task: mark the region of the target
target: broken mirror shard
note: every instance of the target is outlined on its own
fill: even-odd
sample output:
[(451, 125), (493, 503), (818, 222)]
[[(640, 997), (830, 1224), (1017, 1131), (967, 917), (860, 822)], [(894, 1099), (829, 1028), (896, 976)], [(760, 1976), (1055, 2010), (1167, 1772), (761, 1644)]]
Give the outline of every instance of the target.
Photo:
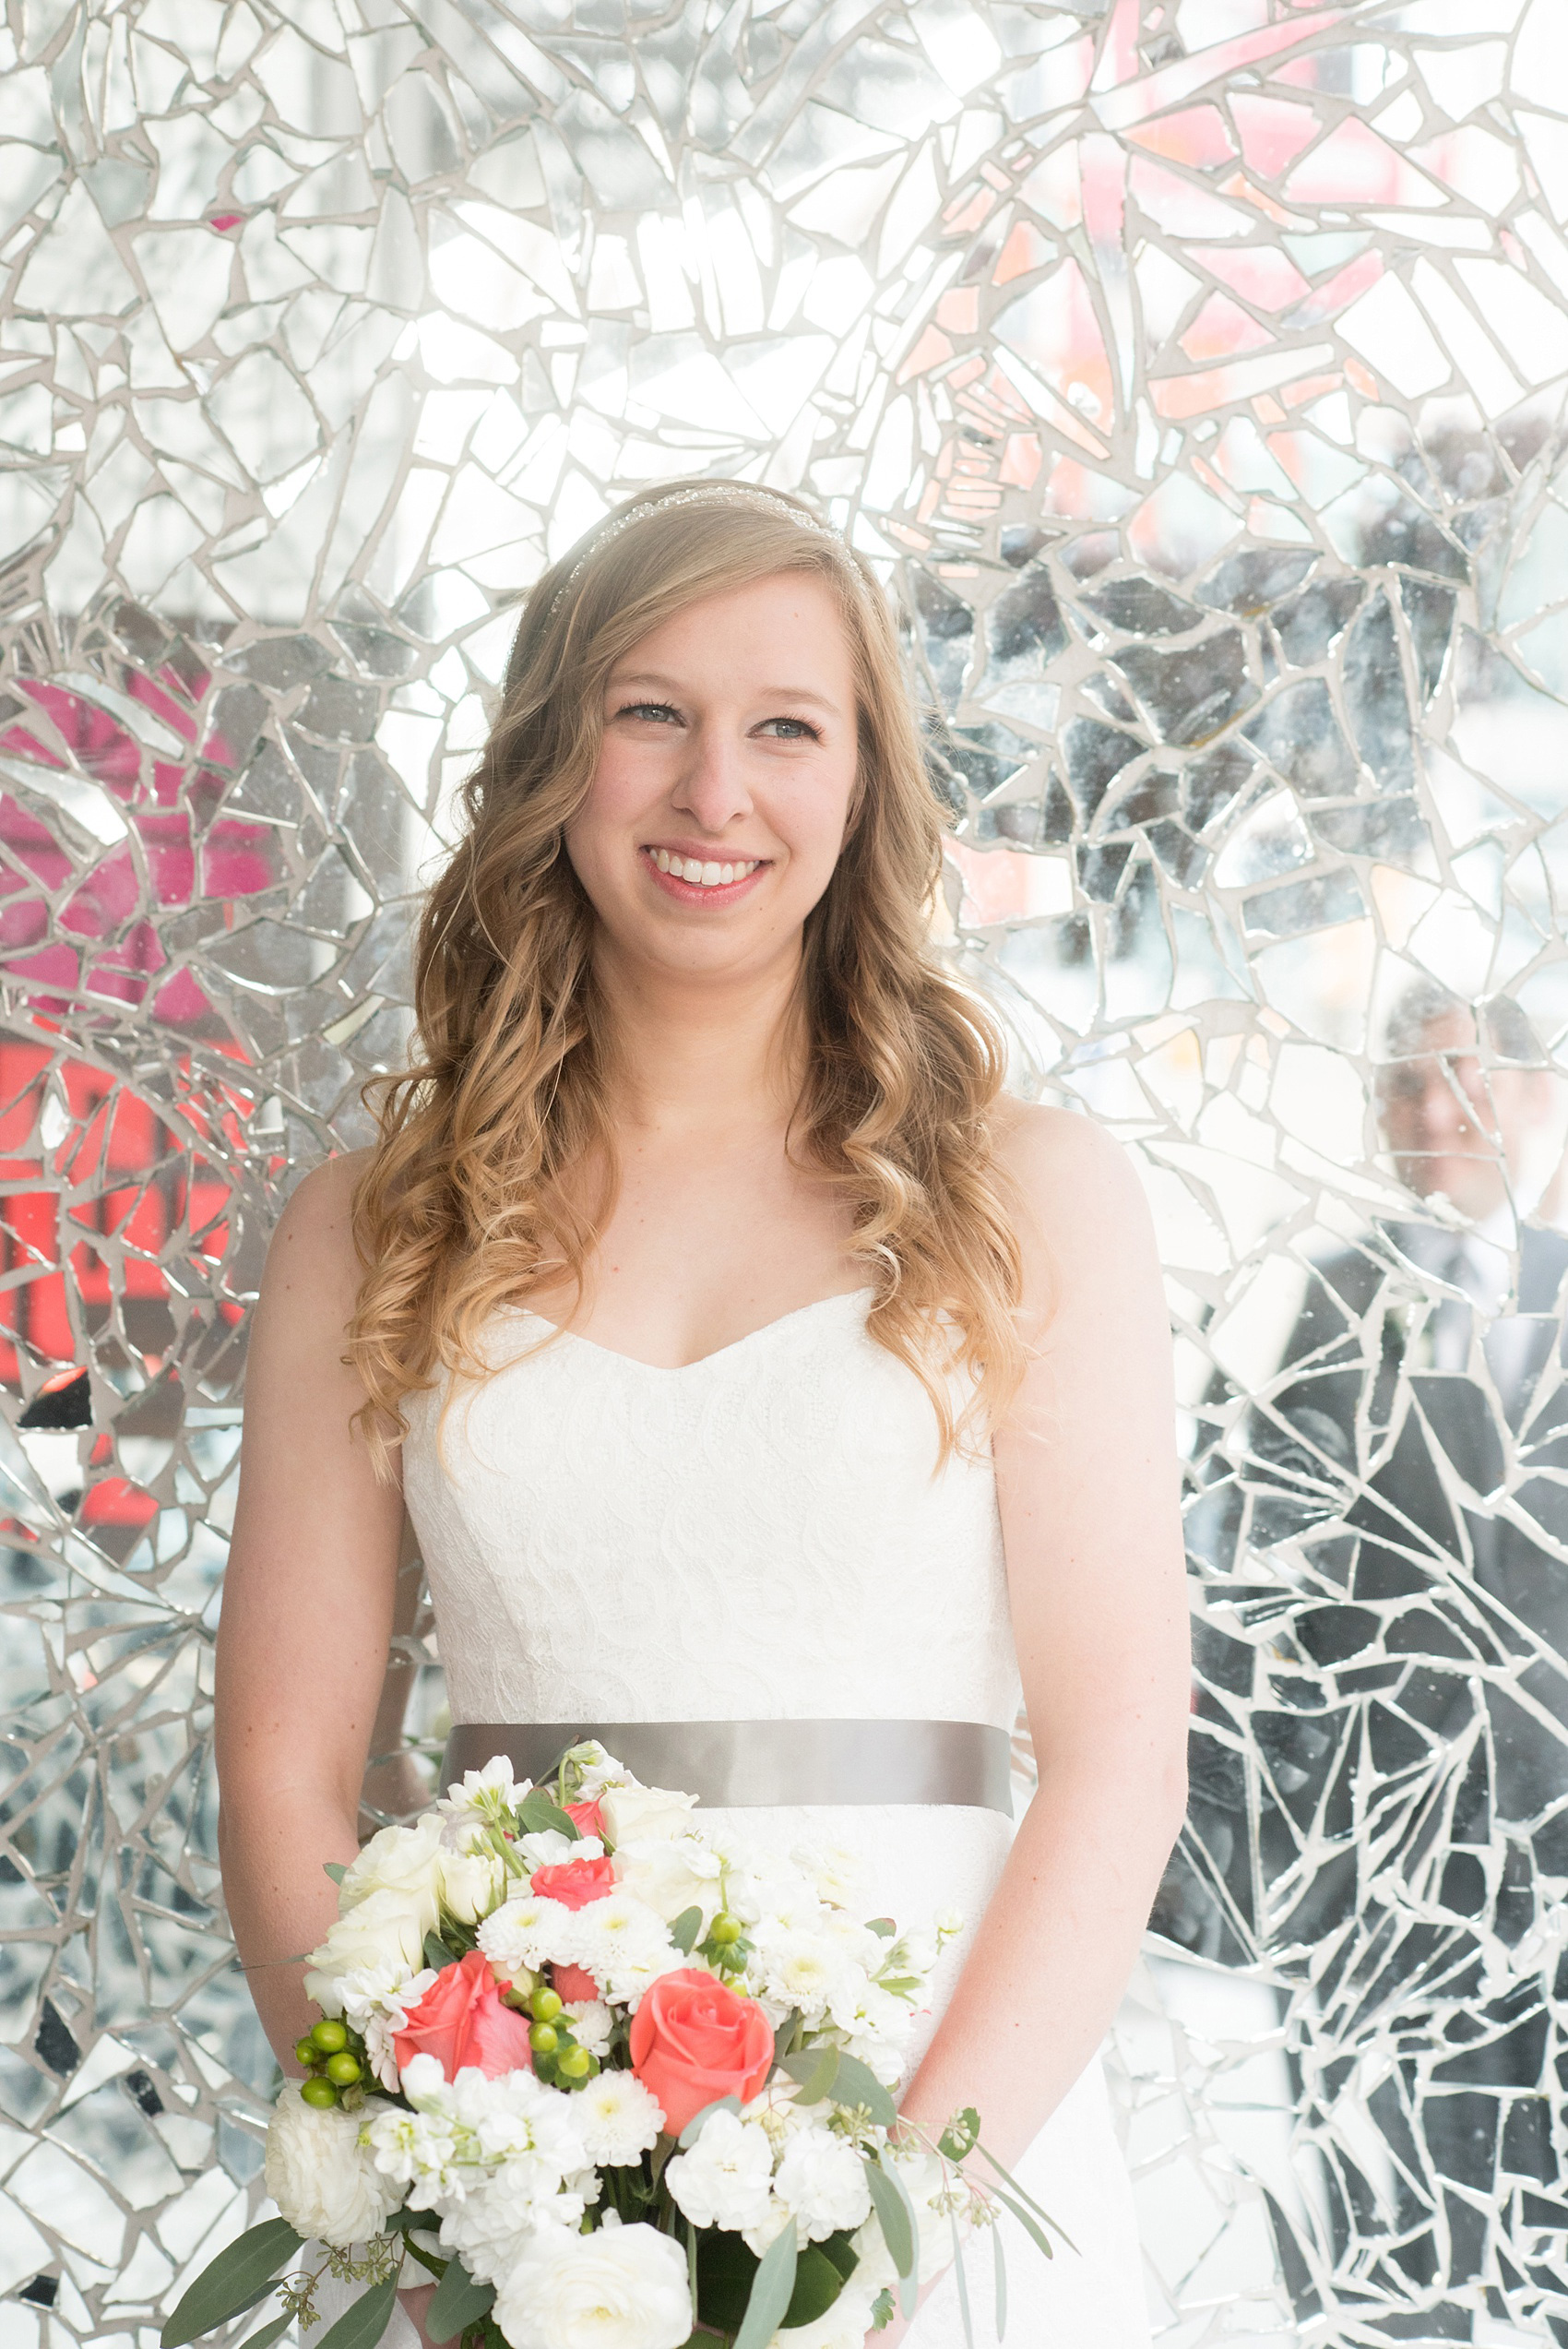
[[(210, 1751), (210, 1646), (233, 1493), (246, 1321), (271, 1223), (302, 1169), (366, 1135), (358, 1090), (407, 1034), (409, 912), (493, 708), (518, 592), (617, 498), (670, 473), (739, 475), (814, 495), (888, 579), (954, 835), (939, 920), (950, 954), (1004, 1019), (1021, 1089), (1101, 1117), (1136, 1153), (1159, 1224), (1177, 1339), (1195, 1633), (1192, 1812), (1111, 2048), (1159, 2339), (1170, 2343), (1568, 2342), (1562, 2018), (1568, 1991), (1568, 1473), (1562, 1377), (1568, 844), (1568, 59), (1559, 0), (909, 0), (909, 5), (237, 0), (15, 1), (0, 41), (0, 1362), (6, 1773), (0, 1862), (0, 2316), (6, 2345), (142, 2331), (255, 2202), (268, 2062), (221, 1934)], [(442, 1730), (440, 1672), (411, 1567), (393, 1652), (408, 1734), (366, 1781), (373, 1817), (414, 1802)]]

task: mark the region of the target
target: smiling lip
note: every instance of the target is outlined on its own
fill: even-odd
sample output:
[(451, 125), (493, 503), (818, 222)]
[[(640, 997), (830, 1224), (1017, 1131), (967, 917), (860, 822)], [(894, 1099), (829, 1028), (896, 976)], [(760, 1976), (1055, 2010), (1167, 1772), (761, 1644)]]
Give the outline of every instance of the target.
[[(709, 905), (732, 903), (755, 883), (771, 860), (686, 854), (684, 846), (668, 848), (658, 843), (643, 845), (638, 853), (651, 879), (664, 893), (683, 903)], [(685, 875), (694, 866), (699, 868), (699, 876), (689, 880)], [(721, 878), (726, 870), (733, 876), (729, 881)], [(660, 858), (667, 869), (660, 869)]]

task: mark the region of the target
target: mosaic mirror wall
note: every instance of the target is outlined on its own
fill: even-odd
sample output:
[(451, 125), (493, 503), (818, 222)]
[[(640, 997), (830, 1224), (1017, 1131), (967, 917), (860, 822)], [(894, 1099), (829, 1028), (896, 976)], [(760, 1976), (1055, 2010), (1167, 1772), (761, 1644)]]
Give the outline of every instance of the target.
[[(245, 1325), (271, 1221), (297, 1171), (366, 1131), (357, 1091), (404, 1035), (410, 903), (484, 728), (519, 590), (617, 496), (670, 472), (737, 474), (813, 493), (883, 567), (903, 605), (938, 779), (957, 817), (944, 916), (955, 953), (1007, 1019), (1024, 1090), (1084, 1105), (1135, 1148), (1159, 1219), (1178, 1333), (1196, 1640), (1193, 1811), (1115, 2045), (1161, 2343), (1568, 2343), (1562, 2042), (1568, 1987), (1568, 1427), (1559, 1295), (1567, 1261), (1568, 802), (1568, 21), (1556, 0), (11, 0), (0, 47), (0, 1498), (6, 1735), (0, 1905), (0, 2343), (151, 2340), (169, 2293), (254, 2209), (268, 2062), (222, 1938), (208, 1744), (211, 1640), (232, 1496)], [(442, 1700), (411, 1568), (372, 1806), (408, 1804)]]

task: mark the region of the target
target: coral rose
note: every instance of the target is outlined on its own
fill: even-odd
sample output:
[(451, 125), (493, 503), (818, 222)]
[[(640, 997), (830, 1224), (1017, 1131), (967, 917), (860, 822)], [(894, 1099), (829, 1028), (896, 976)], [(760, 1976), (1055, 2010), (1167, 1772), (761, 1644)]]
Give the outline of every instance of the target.
[(578, 1964), (555, 1963), (551, 1970), (552, 1985), (564, 2003), (569, 2005), (575, 2002), (597, 2001), (600, 1995), (598, 1984), (593, 1974)]
[(612, 1860), (602, 1858), (573, 1861), (544, 1866), (535, 1870), (529, 1880), (530, 1889), (537, 1897), (552, 1900), (573, 1912), (609, 1896), (617, 1890), (617, 1880)]
[(457, 1964), (444, 1968), (417, 2005), (408, 2009), (403, 2028), (394, 2033), (393, 2045), (399, 2070), (420, 2053), (434, 2056), (449, 2081), (464, 2068), (476, 2068), (491, 2078), (517, 2069), (532, 2069), (529, 2019), (503, 2004), (485, 1953), (476, 1949)]
[(760, 2093), (773, 2066), (775, 2039), (765, 2011), (755, 2000), (740, 1997), (706, 1970), (689, 1967), (662, 1975), (650, 1985), (633, 2018), (630, 2033), (632, 2069), (660, 2104), (668, 2132), (677, 2136), (704, 2106), (732, 2093), (744, 2104)]
[(604, 1840), (605, 1827), (598, 1798), (589, 1801), (565, 1805), (566, 1812), (583, 1836)]

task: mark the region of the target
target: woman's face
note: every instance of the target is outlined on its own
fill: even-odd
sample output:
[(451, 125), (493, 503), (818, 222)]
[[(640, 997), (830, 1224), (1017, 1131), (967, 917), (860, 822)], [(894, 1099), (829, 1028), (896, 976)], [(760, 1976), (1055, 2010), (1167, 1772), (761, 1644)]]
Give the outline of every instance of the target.
[(565, 830), (567, 853), (609, 937), (622, 952), (674, 972), (723, 973), (760, 968), (797, 940), (804, 919), (826, 889), (844, 839), (857, 770), (856, 706), (850, 650), (832, 590), (811, 574), (779, 573), (685, 607), (642, 639), (618, 662), (608, 682), (600, 760), (586, 802)]

